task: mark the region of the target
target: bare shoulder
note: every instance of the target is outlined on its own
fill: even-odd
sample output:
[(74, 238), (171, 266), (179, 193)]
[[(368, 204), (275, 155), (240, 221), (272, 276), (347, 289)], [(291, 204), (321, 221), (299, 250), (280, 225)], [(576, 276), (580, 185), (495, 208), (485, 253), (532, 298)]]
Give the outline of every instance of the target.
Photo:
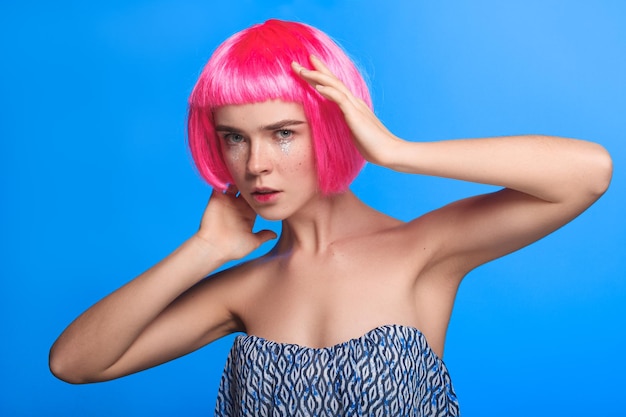
[(359, 222), (358, 233), (348, 239), (357, 252), (366, 255), (368, 264), (378, 256), (390, 274), (406, 276), (413, 280), (424, 281), (432, 277), (438, 282), (449, 280), (455, 281), (461, 279), (465, 273), (462, 268), (456, 268), (454, 261), (447, 262), (446, 252), (450, 246), (449, 242), (455, 239), (457, 218), (462, 217), (474, 203), (472, 197), (464, 200), (457, 201), (423, 214), (410, 221), (406, 222), (395, 218), (369, 207), (361, 212)]
[[(406, 282), (413, 281), (421, 276), (436, 250), (438, 243), (435, 238), (436, 234), (431, 232), (431, 220), (436, 214), (428, 213), (410, 222), (405, 222), (369, 207), (365, 215), (359, 220), (358, 231), (339, 243), (341, 254), (346, 256), (346, 259), (355, 262), (371, 271), (377, 271), (381, 276), (401, 280)], [(357, 264), (351, 267), (359, 269)]]
[(417, 281), (442, 286), (447, 291), (456, 292), (459, 283), (468, 271), (456, 263), (452, 257), (448, 257), (450, 241), (460, 237), (455, 235), (456, 218), (463, 215), (467, 205), (472, 205), (471, 198), (457, 201), (425, 213), (408, 222), (403, 222), (396, 227), (391, 229), (387, 233), (394, 242), (393, 249), (408, 261)]
[(408, 222), (402, 221), (382, 214), (387, 218), (381, 217), (380, 228), (372, 236), (376, 242), (380, 243), (380, 248), (385, 251), (393, 252), (392, 259), (396, 257), (417, 261), (416, 266), (422, 266), (430, 257), (435, 252), (439, 242), (437, 230), (438, 228), (437, 224), (442, 222), (443, 213), (439, 209), (424, 214)]

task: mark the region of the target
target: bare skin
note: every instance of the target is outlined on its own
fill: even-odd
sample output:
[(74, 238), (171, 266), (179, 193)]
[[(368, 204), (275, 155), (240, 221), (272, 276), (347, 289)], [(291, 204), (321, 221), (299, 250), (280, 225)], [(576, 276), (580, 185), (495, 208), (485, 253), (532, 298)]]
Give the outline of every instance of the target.
[[(443, 356), (445, 336), (458, 286), (465, 275), (477, 266), (528, 245), (567, 223), (591, 205), (607, 189), (612, 172), (611, 159), (601, 146), (588, 142), (547, 136), (522, 136), (434, 142), (407, 142), (390, 133), (363, 102), (355, 98), (318, 59), (311, 57), (312, 71), (294, 63), (292, 69), (324, 96), (340, 105), (360, 151), (368, 161), (405, 173), (438, 176), (501, 186), (503, 190), (458, 201), (404, 224), (367, 206), (349, 191), (332, 197), (321, 196), (316, 187), (309, 127), (299, 104), (275, 101), (219, 108), (214, 115), (223, 155), (236, 185), (225, 193), (213, 192), (197, 232), (167, 258), (87, 310), (66, 329), (51, 349), (50, 366), (55, 376), (75, 384), (117, 378), (177, 358), (227, 334), (242, 331), (272, 340), (314, 347), (329, 346), (357, 337), (382, 324), (401, 324), (421, 329), (435, 353)], [(283, 221), (283, 231), (274, 249), (265, 256), (203, 279), (226, 262), (246, 256), (264, 242), (276, 237), (272, 231), (251, 232), (256, 215)]]

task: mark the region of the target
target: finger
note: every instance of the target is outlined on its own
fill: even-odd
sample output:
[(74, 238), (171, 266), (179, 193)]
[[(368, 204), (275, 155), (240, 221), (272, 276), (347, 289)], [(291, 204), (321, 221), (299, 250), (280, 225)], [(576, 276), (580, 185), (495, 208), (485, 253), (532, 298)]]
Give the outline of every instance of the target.
[[(357, 105), (357, 99), (341, 80), (338, 79), (325, 65), (322, 70), (315, 69), (311, 70), (308, 69), (296, 62), (292, 62), (292, 69), (305, 81), (315, 88), (320, 85), (332, 87), (340, 91), (355, 105)], [(321, 61), (317, 61), (322, 65)]]
[(315, 88), (316, 82), (314, 82), (310, 79), (310, 75), (309, 73), (313, 71), (306, 68), (299, 63), (295, 61), (292, 61), (291, 64), (292, 70), (301, 78), (309, 84)]
[(314, 87), (324, 97), (336, 103), (344, 114), (347, 119), (351, 115), (355, 116), (362, 111), (358, 107), (353, 100), (357, 100), (353, 97), (355, 96), (348, 95), (342, 91), (330, 86), (326, 86), (319, 84)]
[(228, 186), (224, 193), (225, 194), (235, 197), (236, 197), (239, 191), (235, 184), (228, 184)]
[[(324, 62), (314, 55), (310, 55), (309, 59), (313, 67), (319, 72), (327, 76), (333, 82), (328, 84), (339, 89), (344, 93), (350, 98), (352, 102), (356, 104), (357, 99), (349, 88), (328, 68)], [(351, 99), (354, 98), (354, 100)]]
[(274, 232), (270, 230), (265, 229), (255, 233), (256, 236), (260, 239), (262, 243), (264, 243), (270, 240), (275, 239), (277, 238), (277, 234)]
[(344, 83), (339, 80), (335, 74), (327, 67), (323, 61), (319, 59), (316, 55), (311, 54), (309, 58), (311, 63), (315, 69), (324, 74), (329, 76), (333, 79), (337, 81), (342, 88), (339, 90), (342, 91), (350, 101), (354, 105), (361, 110), (365, 111), (367, 113), (372, 113), (371, 108), (366, 104), (364, 100), (354, 95), (351, 90), (346, 87)]
[(310, 55), (309, 59), (314, 68), (323, 73), (327, 75), (335, 76), (325, 64), (316, 56), (312, 54), (313, 55)]
[(312, 70), (302, 69), (300, 73), (301, 77), (307, 81), (307, 82), (315, 87), (319, 85), (335, 88), (343, 93), (347, 96), (353, 96), (352, 92), (345, 86), (342, 81), (337, 78), (333, 75), (328, 75), (316, 70)]

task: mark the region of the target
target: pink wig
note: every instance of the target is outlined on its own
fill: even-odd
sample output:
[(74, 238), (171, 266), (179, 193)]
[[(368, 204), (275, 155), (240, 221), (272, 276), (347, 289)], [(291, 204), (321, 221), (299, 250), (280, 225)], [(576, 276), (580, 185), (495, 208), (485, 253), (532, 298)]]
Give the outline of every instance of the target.
[(327, 66), (352, 92), (355, 96), (362, 99), (371, 107), (371, 102), (368, 89), (359, 71), (338, 45), (322, 32), (310, 26), (301, 23), (271, 20), (261, 24), (255, 25), (232, 36), (217, 48), (203, 70), (189, 98), (188, 131), (190, 149), (196, 166), (202, 177), (215, 188), (225, 190), (232, 179), (222, 158), (217, 136), (214, 129), (213, 110), (222, 105), (255, 103), (275, 99), (302, 104), (311, 129), (319, 189), (326, 195), (345, 191), (365, 162), (353, 143), (351, 133), (338, 106), (320, 95), (317, 91), (293, 73), (290, 65), (293, 60), (304, 66), (309, 66), (309, 56), (313, 54), (322, 60)]

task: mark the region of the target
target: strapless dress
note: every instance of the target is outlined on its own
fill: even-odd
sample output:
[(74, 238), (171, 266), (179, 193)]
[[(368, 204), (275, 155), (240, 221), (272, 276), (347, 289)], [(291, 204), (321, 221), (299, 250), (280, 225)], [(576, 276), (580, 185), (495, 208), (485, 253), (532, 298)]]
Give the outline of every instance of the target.
[(279, 343), (251, 335), (237, 335), (228, 357), (218, 392), (215, 415), (222, 417), (247, 416), (390, 416), (415, 417), (460, 415), (458, 403), (447, 368), (443, 362), (428, 345), (425, 336), (416, 328), (399, 325), (384, 325), (376, 328), (357, 338), (330, 347), (311, 348), (293, 344)]

